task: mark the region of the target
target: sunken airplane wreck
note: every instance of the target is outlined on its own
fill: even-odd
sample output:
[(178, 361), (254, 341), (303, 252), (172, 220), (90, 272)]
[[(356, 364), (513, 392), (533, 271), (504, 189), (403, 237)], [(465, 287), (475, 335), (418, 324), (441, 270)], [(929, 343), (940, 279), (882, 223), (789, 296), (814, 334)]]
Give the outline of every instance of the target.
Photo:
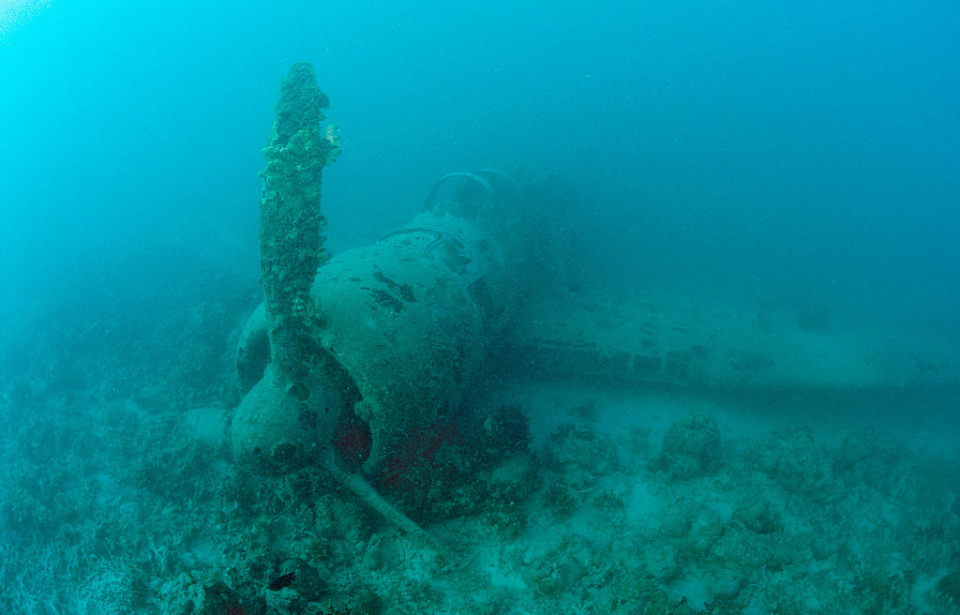
[(264, 194), (261, 204), (260, 247), (265, 301), (248, 320), (239, 345), (236, 363), (245, 397), (233, 417), (231, 433), (235, 461), (255, 471), (275, 476), (317, 467), (409, 534), (435, 540), (382, 492), (415, 442), (429, 450), (443, 435), (493, 361), (509, 364), (543, 378), (573, 378), (613, 383), (775, 396), (823, 392), (877, 392), (906, 385), (951, 386), (960, 381), (954, 350), (941, 341), (912, 338), (897, 344), (858, 331), (816, 326), (816, 316), (764, 314), (706, 306), (673, 297), (544, 299), (525, 291), (537, 280), (547, 238), (538, 236), (543, 194), (530, 182), (493, 169), (441, 177), (412, 222), (374, 243), (326, 258), (323, 247), (320, 183), (323, 170), (340, 152), (334, 129), (321, 130), (325, 99), (308, 64), (297, 64), (284, 81), (270, 145), (265, 149)]

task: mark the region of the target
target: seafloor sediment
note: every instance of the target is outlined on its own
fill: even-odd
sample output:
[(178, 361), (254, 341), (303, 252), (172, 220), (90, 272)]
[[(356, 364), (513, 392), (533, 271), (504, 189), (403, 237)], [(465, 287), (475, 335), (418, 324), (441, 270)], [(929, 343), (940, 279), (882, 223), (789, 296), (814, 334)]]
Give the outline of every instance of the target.
[[(0, 612), (30, 614), (270, 614), (611, 613), (639, 614), (960, 613), (960, 508), (956, 503), (960, 474), (955, 436), (940, 434), (940, 447), (923, 446), (916, 437), (878, 424), (825, 424), (816, 413), (786, 413), (757, 401), (721, 402), (666, 392), (620, 391), (517, 380), (493, 383), (477, 404), (480, 417), (510, 403), (531, 419), (532, 444), (461, 472), (418, 475), (417, 480), (384, 485), (439, 539), (435, 545), (402, 534), (322, 475), (308, 470), (277, 479), (252, 475), (231, 464), (226, 431), (238, 394), (231, 386), (228, 338), (237, 321), (231, 307), (206, 304), (163, 331), (183, 332), (155, 347), (90, 342), (72, 354), (35, 335), (19, 365), (3, 375), (0, 432)], [(434, 463), (435, 449), (464, 441), (438, 437), (425, 464)]]

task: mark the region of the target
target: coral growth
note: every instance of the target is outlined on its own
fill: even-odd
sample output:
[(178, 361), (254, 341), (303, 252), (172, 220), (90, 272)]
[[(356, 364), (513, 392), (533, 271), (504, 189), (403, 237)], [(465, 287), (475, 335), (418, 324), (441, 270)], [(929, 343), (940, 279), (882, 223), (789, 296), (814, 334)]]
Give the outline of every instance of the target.
[(337, 455), (337, 459), (344, 464), (346, 471), (356, 471), (369, 457), (372, 445), (372, 433), (368, 425), (351, 414), (340, 419), (333, 436), (333, 445)]
[(316, 310), (310, 290), (318, 268), (325, 259), (323, 232), (327, 222), (320, 208), (322, 169), (330, 159), (329, 153), (337, 146), (321, 134), (320, 122), (324, 119), (321, 109), (329, 107), (329, 100), (317, 85), (315, 71), (309, 63), (294, 64), (281, 83), (281, 90), (269, 143), (262, 151), (266, 163), (263, 171), (264, 189), (260, 207), (260, 227), (261, 283), (263, 287), (269, 320), (272, 358), (276, 376), (301, 388), (310, 362), (306, 353), (309, 348)]
[(654, 463), (655, 468), (666, 472), (672, 477), (679, 479), (689, 479), (716, 470), (721, 463), (721, 439), (719, 429), (715, 421), (709, 417), (694, 416), (674, 423), (666, 432), (661, 453)]
[[(528, 419), (520, 408), (515, 406), (499, 406), (485, 416), (468, 413), (415, 430), (380, 465), (377, 471), (377, 483), (380, 488), (400, 500), (404, 509), (418, 519), (433, 521), (495, 509), (502, 518), (505, 511), (501, 505), (505, 499), (518, 502), (525, 496), (516, 485), (530, 486), (530, 481), (535, 480), (534, 463), (529, 451), (531, 440)], [(511, 512), (506, 516), (521, 524)], [(497, 525), (503, 526), (503, 518)]]

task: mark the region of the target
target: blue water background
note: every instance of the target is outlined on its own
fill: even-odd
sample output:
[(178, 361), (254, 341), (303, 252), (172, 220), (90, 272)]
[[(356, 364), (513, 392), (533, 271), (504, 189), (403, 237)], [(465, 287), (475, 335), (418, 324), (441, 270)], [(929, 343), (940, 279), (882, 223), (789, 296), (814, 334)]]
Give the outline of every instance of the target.
[(279, 80), (294, 61), (311, 61), (332, 104), (328, 117), (340, 126), (344, 154), (325, 174), (323, 207), (330, 221), (328, 245), (333, 251), (366, 242), (412, 218), (433, 181), (447, 172), (520, 162), (563, 174), (577, 185), (583, 211), (574, 228), (589, 249), (577, 261), (593, 280), (638, 291), (654, 286), (778, 305), (813, 303), (837, 313), (957, 333), (960, 282), (960, 10), (954, 2), (822, 1), (541, 2), (125, 2), (60, 0), (38, 5), (22, 22), (5, 24), (0, 49), (0, 280), (7, 316), (2, 335), (55, 305), (94, 323), (108, 304), (120, 313), (167, 301), (188, 306), (212, 293), (255, 287), (259, 152), (267, 138)]

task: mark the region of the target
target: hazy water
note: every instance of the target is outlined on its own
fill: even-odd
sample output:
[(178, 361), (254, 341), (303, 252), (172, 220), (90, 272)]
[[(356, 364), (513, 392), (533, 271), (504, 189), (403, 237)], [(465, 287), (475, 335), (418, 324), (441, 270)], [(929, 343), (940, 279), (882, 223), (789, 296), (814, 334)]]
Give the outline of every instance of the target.
[(692, 292), (739, 294), (752, 301), (804, 303), (957, 330), (955, 308), (960, 298), (960, 11), (952, 2), (584, 2), (448, 3), (430, 2), (15, 2), (4, 2), (0, 62), (0, 174), (3, 220), (0, 230), (0, 282), (12, 317), (58, 301), (81, 312), (157, 293), (192, 304), (191, 280), (219, 276), (225, 289), (255, 284), (259, 153), (268, 132), (279, 80), (294, 61), (314, 62), (342, 134), (344, 155), (325, 173), (324, 200), (332, 249), (358, 244), (410, 219), (434, 179), (450, 171), (517, 162), (560, 172), (580, 186), (585, 214), (577, 230), (596, 248), (583, 258), (583, 271), (604, 271), (612, 284), (669, 286)]
[[(65, 605), (100, 586), (128, 596), (127, 585), (97, 567), (138, 558), (140, 569), (154, 572), (146, 545), (162, 544), (170, 527), (211, 527), (202, 519), (220, 506), (215, 499), (182, 519), (166, 513), (205, 484), (216, 494), (222, 467), (206, 478), (166, 465), (189, 435), (168, 436), (193, 411), (232, 405), (231, 333), (254, 305), (258, 274), (256, 238), (262, 159), (280, 79), (295, 61), (311, 61), (332, 104), (327, 116), (340, 126), (343, 154), (325, 173), (323, 203), (332, 251), (368, 242), (413, 217), (434, 181), (447, 172), (518, 163), (566, 177), (580, 194), (582, 211), (569, 223), (586, 248), (571, 269), (584, 280), (637, 294), (660, 288), (774, 309), (814, 308), (839, 319), (876, 321), (879, 339), (918, 327), (960, 340), (960, 11), (955, 2), (932, 1), (546, 2), (279, 2), (68, 0), (0, 0), (0, 411), (3, 529), (17, 541), (0, 541), (0, 605), (64, 592)], [(673, 420), (693, 412), (715, 414), (730, 440), (782, 424), (812, 422), (831, 446), (858, 428), (880, 424), (907, 436), (908, 446), (955, 460), (959, 417), (955, 390), (926, 397), (865, 395), (859, 407), (797, 395), (774, 406), (750, 399), (733, 408), (681, 396), (630, 397), (618, 391), (539, 387), (525, 381), (516, 396), (538, 417), (566, 418), (577, 395), (601, 409), (598, 426), (622, 433), (636, 421), (650, 429), (655, 449)], [(935, 491), (888, 501), (936, 529), (957, 488), (951, 460), (921, 478)], [(61, 564), (37, 577), (32, 566), (86, 552), (48, 540), (65, 529), (78, 543), (105, 551), (68, 576), (77, 586), (61, 588)], [(930, 563), (914, 587), (931, 589), (948, 564), (938, 540), (928, 539)], [(875, 532), (884, 570), (914, 535)], [(183, 480), (187, 491), (143, 488), (143, 476)], [(77, 529), (121, 518), (104, 540)], [(142, 525), (127, 526), (126, 508), (142, 512)]]

